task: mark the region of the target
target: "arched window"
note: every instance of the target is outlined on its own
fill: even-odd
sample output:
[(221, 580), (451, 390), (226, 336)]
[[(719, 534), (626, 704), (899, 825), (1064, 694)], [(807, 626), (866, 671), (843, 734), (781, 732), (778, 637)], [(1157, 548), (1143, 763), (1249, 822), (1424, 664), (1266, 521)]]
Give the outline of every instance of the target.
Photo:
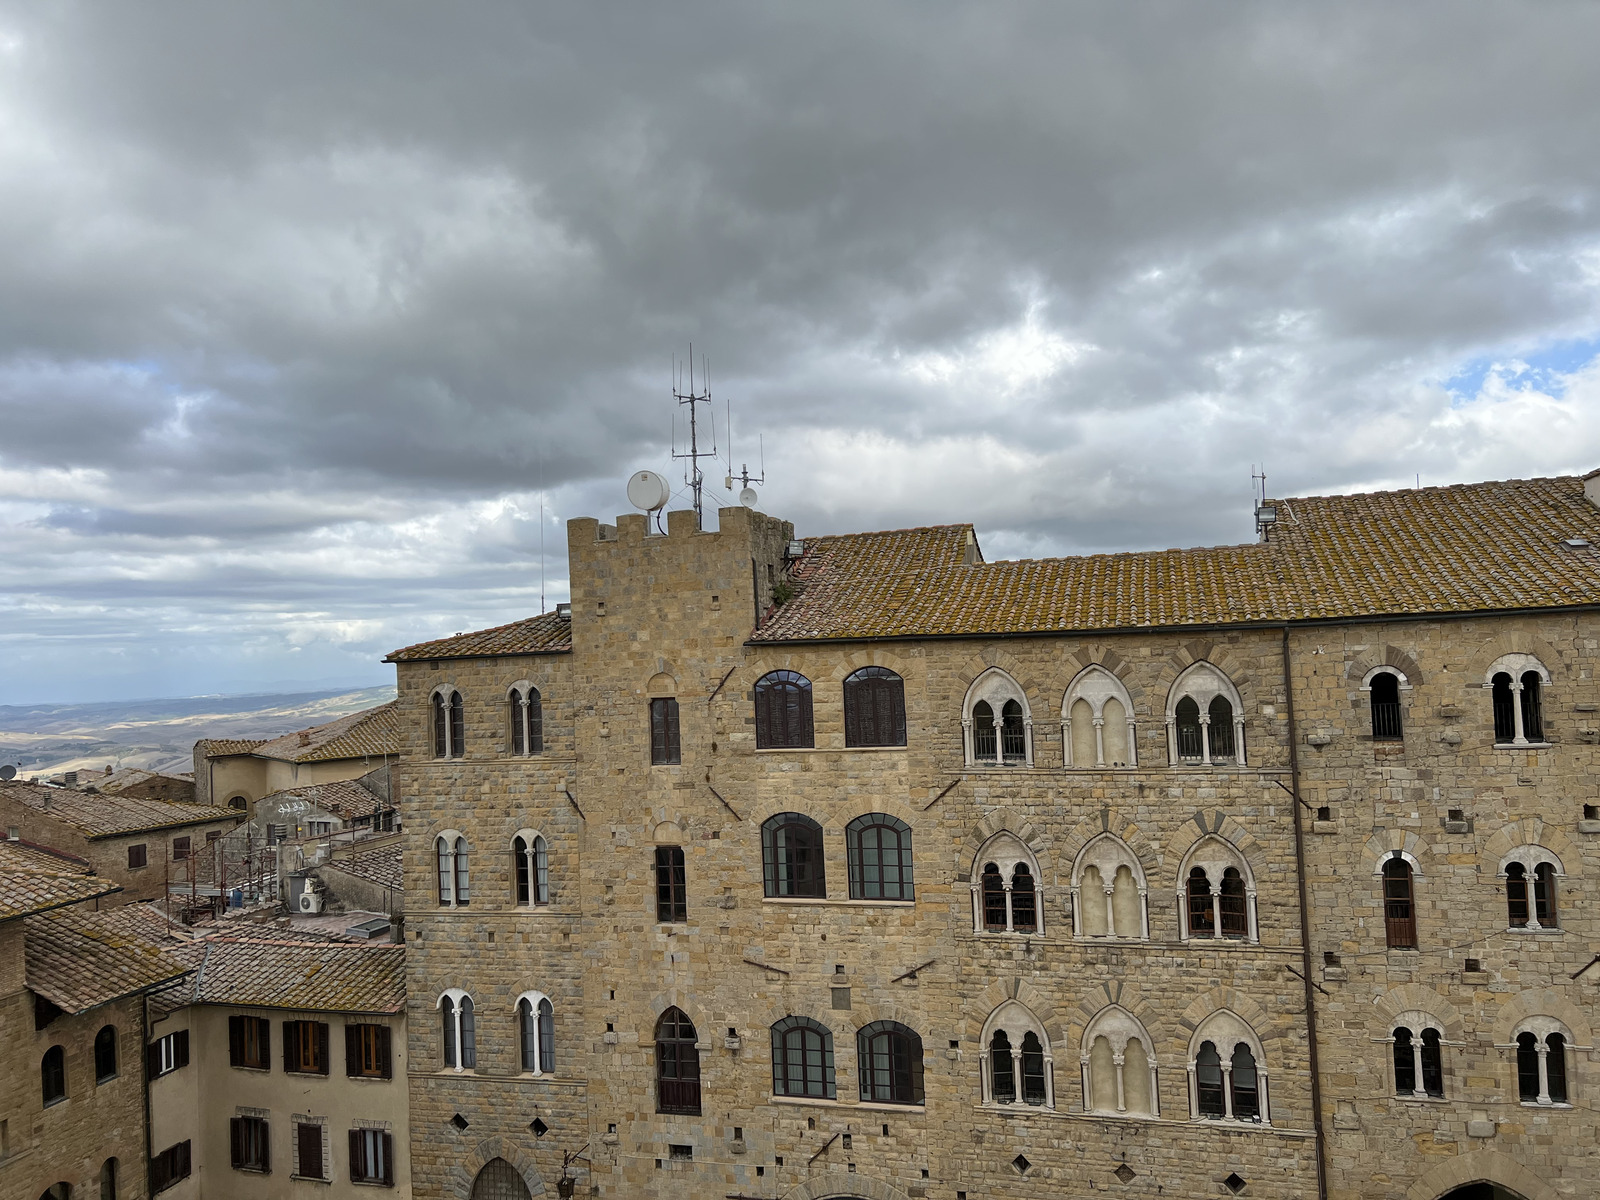
[(989, 1052), (991, 1071), (991, 1093), (995, 1103), (1008, 1104), (1016, 1102), (1016, 1072), (1010, 1040), (1005, 1030), (995, 1030), (989, 1045)]
[(106, 1025), (99, 1030), (95, 1038), (94, 1047), (95, 1074), (97, 1085), (117, 1076), (118, 1072), (117, 1039), (117, 1031), (114, 1026)]
[(1103, 666), (1091, 665), (1079, 674), (1070, 685), (1063, 701), (1062, 712), (1065, 765), (1075, 768), (1125, 767), (1138, 765), (1132, 702), (1122, 682)]
[(522, 683), (513, 686), (508, 693), (508, 714), (511, 732), (511, 754), (515, 756), (539, 755), (544, 752), (542, 725), (542, 701), (539, 691), (530, 684)]
[(1086, 1111), (1123, 1116), (1157, 1116), (1158, 1085), (1156, 1065), (1150, 1049), (1150, 1038), (1141, 1023), (1128, 1011), (1118, 1006), (1110, 1006), (1099, 1013), (1085, 1029), (1080, 1057)]
[(812, 685), (805, 676), (790, 670), (775, 670), (761, 677), (755, 685), (756, 743), (758, 749), (783, 748), (808, 748), (814, 745), (812, 702)]
[(55, 1045), (46, 1050), (41, 1061), (41, 1077), (43, 1104), (47, 1106), (63, 1101), (67, 1098), (66, 1076), (64, 1050), (60, 1045)]
[(762, 840), (765, 896), (772, 897), (826, 898), (822, 827), (814, 820), (802, 814), (787, 812), (770, 817), (762, 826)]
[(1214, 1043), (1206, 1040), (1201, 1046), (1197, 1057), (1195, 1067), (1198, 1114), (1202, 1117), (1213, 1119), (1223, 1118), (1227, 1112), (1223, 1088), (1224, 1082), (1220, 1056)]
[(1426, 1027), (1416, 1036), (1409, 1026), (1399, 1026), (1393, 1030), (1393, 1058), (1396, 1094), (1401, 1096), (1442, 1098), (1444, 1094), (1442, 1063), (1442, 1036), (1438, 1028)]
[(701, 1112), (701, 1084), (696, 1030), (687, 1015), (674, 1006), (663, 1013), (656, 1026), (655, 1043), (658, 1112), (698, 1116)]
[(1039, 1107), (1054, 1108), (1051, 1056), (1042, 1026), (1032, 1012), (1015, 1000), (1004, 1002), (990, 1017), (984, 1026), (980, 1052), (983, 1102), (997, 1104), (1022, 1103)]
[(538, 993), (526, 993), (517, 1001), (521, 1066), (522, 1071), (538, 1074), (554, 1073), (554, 1051), (553, 1006), (548, 998)]
[(1490, 666), (1488, 680), (1491, 692), (1496, 745), (1542, 744), (1545, 739), (1542, 714), (1542, 688), (1550, 681), (1549, 673), (1535, 656), (1523, 653), (1511, 653), (1503, 656)]
[(1270, 1124), (1267, 1071), (1262, 1063), (1261, 1045), (1249, 1025), (1231, 1011), (1219, 1010), (1201, 1022), (1193, 1035), (1190, 1066), (1191, 1117), (1196, 1119), (1229, 1120)]
[(440, 906), (464, 907), (470, 903), (469, 861), (469, 848), (465, 837), (452, 831), (447, 831), (435, 838), (436, 873)]
[(981, 882), (982, 896), (983, 928), (990, 932), (1003, 932), (1009, 929), (1008, 899), (999, 867), (993, 862), (984, 865)]
[(1031, 933), (1036, 932), (1037, 918), (1036, 892), (1033, 878), (1026, 863), (1019, 863), (1013, 872), (1011, 894), (1013, 928), (1014, 932)]
[(900, 1104), (922, 1104), (924, 1100), (922, 1044), (920, 1036), (906, 1026), (890, 1021), (878, 1021), (861, 1028), (857, 1034), (858, 1068), (861, 1101)]
[(1418, 945), (1413, 888), (1413, 873), (1410, 864), (1398, 853), (1384, 861), (1382, 867), (1386, 944), (1391, 949), (1416, 949)]
[(1009, 831), (1000, 831), (984, 843), (973, 860), (972, 887), (974, 932), (1039, 934), (1043, 932), (1043, 906), (1039, 890), (1039, 868), (1032, 851)]
[(112, 1157), (104, 1161), (99, 1175), (100, 1191), (100, 1200), (118, 1200), (117, 1184), (118, 1180), (118, 1158)]
[(911, 829), (892, 815), (872, 813), (858, 817), (847, 825), (846, 834), (850, 898), (855, 899), (871, 899), (910, 901), (914, 899)]
[(1517, 704), (1513, 692), (1511, 675), (1501, 672), (1494, 675), (1492, 681), (1492, 703), (1495, 739), (1496, 743), (1511, 744), (1517, 739)]
[(1073, 882), (1073, 906), (1076, 937), (1148, 938), (1148, 920), (1146, 879), (1139, 860), (1125, 842), (1113, 834), (1105, 832), (1091, 840), (1080, 853), (1074, 865)]
[(771, 1027), (774, 1094), (824, 1099), (836, 1099), (836, 1088), (832, 1033), (819, 1022), (804, 1016), (785, 1016)]
[(1551, 1017), (1532, 1018), (1516, 1037), (1517, 1065), (1519, 1097), (1522, 1103), (1533, 1105), (1562, 1105), (1570, 1103), (1566, 1054), (1569, 1038)]
[(512, 847), (514, 863), (515, 901), (518, 906), (535, 906), (549, 904), (548, 850), (543, 837), (531, 831), (522, 831), (514, 838)]
[(459, 758), (464, 756), (464, 708), (461, 693), (455, 689), (446, 687), (435, 691), (432, 698), (434, 758)]
[(1418, 1091), (1420, 1044), (1413, 1039), (1412, 1031), (1405, 1027), (1397, 1027), (1393, 1032), (1393, 1056), (1396, 1093), (1403, 1095), (1413, 1094)]
[(445, 1067), (459, 1070), (476, 1069), (476, 1051), (474, 1006), (470, 995), (458, 989), (449, 989), (441, 995), (438, 1006), (441, 1012), (443, 1057)]
[(1257, 1122), (1260, 1118), (1260, 1092), (1255, 1058), (1249, 1046), (1242, 1042), (1235, 1045), (1231, 1060), (1229, 1073), (1231, 1085), (1232, 1113), (1234, 1119)]
[(845, 679), (843, 686), (845, 725), (845, 743), (847, 747), (903, 746), (906, 742), (906, 723), (903, 680), (897, 673), (879, 666), (868, 666), (855, 671)]
[(1031, 716), (1022, 689), (1009, 675), (997, 668), (989, 668), (971, 685), (964, 700), (963, 719), (966, 762), (970, 765), (1032, 765), (1033, 757)]
[(1403, 732), (1399, 691), (1399, 677), (1392, 672), (1384, 671), (1373, 676), (1370, 682), (1371, 731), (1375, 741), (1403, 741)]
[(1178, 897), (1182, 925), (1181, 934), (1185, 939), (1216, 938), (1255, 942), (1259, 940), (1257, 899), (1254, 881), (1247, 862), (1234, 846), (1216, 835), (1201, 839), (1185, 857), (1180, 874), (1182, 889)]
[(1231, 762), (1246, 766), (1242, 704), (1233, 683), (1214, 665), (1201, 661), (1193, 664), (1178, 676), (1169, 693), (1167, 712), (1169, 758), (1172, 763), (1191, 762), (1207, 765), (1217, 762)]
[(1537, 672), (1529, 671), (1522, 675), (1521, 708), (1524, 736), (1531, 742), (1542, 742), (1544, 738), (1542, 724), (1541, 677)]

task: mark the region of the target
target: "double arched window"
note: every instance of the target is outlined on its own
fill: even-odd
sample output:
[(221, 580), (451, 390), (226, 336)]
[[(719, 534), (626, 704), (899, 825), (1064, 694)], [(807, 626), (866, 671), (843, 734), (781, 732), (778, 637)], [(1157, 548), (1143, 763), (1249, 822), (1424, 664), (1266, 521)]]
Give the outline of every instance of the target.
[(1441, 1030), (1426, 1023), (1418, 1015), (1415, 1031), (1410, 1024), (1395, 1026), (1392, 1035), (1395, 1092), (1399, 1097), (1419, 1098), (1442, 1098), (1444, 1094)]
[(1146, 880), (1140, 863), (1126, 843), (1112, 833), (1104, 833), (1091, 840), (1080, 853), (1074, 865), (1072, 885), (1075, 936), (1149, 939), (1149, 931)]
[(906, 722), (903, 680), (898, 674), (884, 667), (868, 666), (855, 671), (844, 680), (843, 693), (846, 747), (906, 746)]
[(775, 670), (761, 677), (754, 686), (757, 749), (790, 748), (811, 748), (814, 744), (812, 684), (805, 676), (790, 670)]
[(508, 714), (510, 729), (510, 753), (515, 756), (528, 756), (541, 755), (544, 751), (541, 694), (531, 683), (521, 682), (512, 686), (508, 692)]
[(1416, 949), (1418, 945), (1413, 865), (1398, 850), (1382, 861), (1380, 871), (1382, 882), (1386, 944), (1389, 949)]
[(1098, 1013), (1085, 1029), (1080, 1056), (1085, 1111), (1122, 1116), (1158, 1116), (1158, 1074), (1150, 1037), (1136, 1017), (1119, 1006), (1111, 1006)]
[(701, 1090), (699, 1056), (695, 1027), (686, 1014), (676, 1007), (669, 1007), (658, 1020), (655, 1032), (657, 1112), (698, 1116), (701, 1112)]
[(515, 887), (515, 903), (519, 906), (536, 906), (548, 904), (550, 899), (547, 844), (542, 836), (530, 830), (523, 830), (515, 836), (512, 844)]
[(1369, 694), (1371, 730), (1374, 741), (1403, 742), (1403, 724), (1400, 694), (1402, 687), (1409, 687), (1405, 677), (1394, 668), (1376, 668), (1364, 682)]
[(1526, 1105), (1564, 1105), (1569, 1103), (1567, 1051), (1571, 1040), (1565, 1028), (1551, 1018), (1534, 1018), (1524, 1023), (1515, 1039), (1519, 1100)]
[(786, 812), (770, 817), (762, 826), (764, 893), (767, 897), (826, 898), (822, 827), (816, 821), (800, 813)]
[(64, 1048), (58, 1044), (47, 1049), (41, 1060), (41, 1082), (43, 1103), (46, 1107), (67, 1099), (67, 1092)]
[(1257, 942), (1259, 938), (1255, 883), (1248, 864), (1236, 848), (1218, 836), (1201, 839), (1186, 857), (1180, 869), (1179, 911), (1182, 917), (1182, 936), (1186, 939), (1213, 938)]
[(1490, 666), (1488, 684), (1491, 693), (1495, 744), (1500, 745), (1544, 744), (1542, 692), (1550, 677), (1547, 669), (1532, 655), (1515, 653), (1503, 656)]
[(1187, 762), (1208, 765), (1219, 762), (1246, 765), (1242, 703), (1237, 690), (1224, 673), (1208, 662), (1193, 663), (1177, 678), (1169, 694), (1167, 713), (1169, 760), (1173, 763)]
[(774, 1094), (821, 1099), (836, 1099), (836, 1085), (832, 1034), (828, 1028), (811, 1018), (791, 1015), (783, 1018), (771, 1027)]
[(904, 822), (888, 814), (870, 813), (856, 818), (846, 826), (846, 837), (850, 898), (856, 899), (914, 901), (911, 828)]
[(551, 1001), (539, 992), (526, 992), (519, 998), (516, 1008), (519, 1031), (521, 1070), (526, 1073), (541, 1074), (553, 1074), (555, 1067), (553, 1013)]
[(983, 1102), (1004, 1105), (1020, 1104), (1051, 1109), (1055, 1107), (1053, 1064), (1048, 1037), (1035, 1015), (1019, 1002), (1012, 1000), (1003, 1004), (990, 1016), (983, 1029), (980, 1056)]
[(118, 1075), (117, 1031), (114, 1026), (108, 1025), (101, 1028), (97, 1033), (94, 1044), (95, 1075), (97, 1084), (104, 1083)]
[(464, 726), (464, 708), (462, 694), (453, 687), (441, 686), (434, 691), (431, 697), (433, 757), (439, 759), (463, 757), (465, 741)]
[(920, 1036), (908, 1027), (893, 1021), (877, 1021), (861, 1028), (857, 1035), (858, 1067), (861, 1101), (866, 1102), (917, 1105), (924, 1103), (922, 1042)]
[(1021, 687), (1008, 674), (997, 668), (989, 668), (969, 688), (964, 704), (963, 721), (966, 761), (968, 765), (1014, 766), (1031, 765), (1033, 758), (1031, 714)]
[(1249, 1025), (1231, 1011), (1224, 1010), (1213, 1014), (1199, 1025), (1191, 1043), (1190, 1078), (1191, 1116), (1196, 1119), (1237, 1121), (1270, 1124), (1266, 1070), (1262, 1064), (1261, 1046)]
[(439, 904), (444, 907), (464, 907), (470, 903), (469, 860), (470, 854), (467, 838), (455, 831), (445, 831), (435, 838), (436, 872)]
[(1093, 664), (1078, 675), (1068, 689), (1062, 705), (1062, 730), (1066, 765), (1075, 768), (1129, 767), (1137, 765), (1136, 741), (1132, 702), (1123, 683), (1105, 667)]
[(470, 995), (459, 989), (449, 989), (441, 995), (437, 1006), (441, 1012), (443, 1061), (445, 1067), (459, 1071), (476, 1069), (476, 1046), (474, 1005)]
[(1043, 934), (1043, 899), (1040, 889), (1040, 872), (1036, 856), (1017, 836), (1004, 830), (990, 838), (974, 857), (971, 882), (974, 930), (980, 933), (1008, 933)]
[(1530, 930), (1558, 928), (1557, 898), (1558, 880), (1562, 873), (1560, 863), (1553, 854), (1539, 846), (1523, 846), (1508, 856), (1501, 866), (1501, 873), (1505, 880), (1509, 928)]

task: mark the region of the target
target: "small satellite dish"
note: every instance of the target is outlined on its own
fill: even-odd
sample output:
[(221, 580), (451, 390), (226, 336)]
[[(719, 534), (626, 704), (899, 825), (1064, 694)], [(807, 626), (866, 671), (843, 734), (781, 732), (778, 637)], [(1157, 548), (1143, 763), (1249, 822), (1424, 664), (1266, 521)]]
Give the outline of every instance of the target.
[(14, 765), (7, 764), (0, 767), (0, 781), (11, 781), (17, 776), (17, 769)]
[(744, 487), (739, 494), (739, 500), (742, 505), (746, 507), (754, 507), (758, 500), (758, 494), (753, 488)]
[(627, 495), (629, 500), (635, 507), (648, 512), (654, 512), (664, 507), (670, 498), (670, 488), (666, 479), (656, 472), (643, 470), (631, 476), (627, 485)]

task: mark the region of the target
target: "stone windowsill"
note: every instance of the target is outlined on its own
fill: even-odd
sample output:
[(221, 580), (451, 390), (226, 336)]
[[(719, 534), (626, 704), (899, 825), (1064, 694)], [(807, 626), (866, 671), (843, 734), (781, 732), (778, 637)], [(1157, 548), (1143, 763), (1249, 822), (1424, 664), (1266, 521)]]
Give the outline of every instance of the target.
[(1519, 751), (1552, 748), (1553, 744), (1545, 741), (1535, 742), (1532, 741), (1522, 744), (1494, 742), (1495, 750)]
[(889, 900), (794, 897), (763, 897), (763, 903), (784, 906), (801, 906), (876, 907), (909, 909), (915, 907), (916, 900)]
[(1528, 936), (1538, 936), (1561, 935), (1566, 931), (1563, 927), (1540, 927), (1536, 929), (1525, 926), (1510, 926), (1505, 930), (1509, 934)]
[(925, 1113), (927, 1109), (925, 1104), (900, 1104), (866, 1101), (855, 1101), (779, 1095), (774, 1094), (768, 1097), (768, 1103), (779, 1105), (792, 1105), (814, 1107), (851, 1109), (890, 1112), (913, 1113)]
[(902, 745), (895, 746), (825, 747), (758, 747), (752, 752), (758, 755), (807, 754), (830, 753), (846, 754), (894, 752), (906, 753), (909, 747)]

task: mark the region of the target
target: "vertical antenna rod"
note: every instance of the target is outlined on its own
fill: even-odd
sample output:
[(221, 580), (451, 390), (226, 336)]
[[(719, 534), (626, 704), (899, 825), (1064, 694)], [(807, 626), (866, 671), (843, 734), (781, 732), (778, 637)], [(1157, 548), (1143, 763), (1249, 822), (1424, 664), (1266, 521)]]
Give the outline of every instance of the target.
[(703, 505), (702, 496), (704, 476), (698, 464), (699, 457), (717, 457), (715, 444), (707, 453), (698, 449), (697, 406), (702, 403), (710, 406), (711, 400), (708, 373), (703, 363), (702, 374), (705, 379), (704, 392), (697, 392), (695, 388), (692, 343), (689, 358), (689, 383), (687, 392), (681, 390), (680, 378), (674, 380), (673, 396), (680, 408), (687, 406), (689, 421), (689, 448), (687, 453), (674, 453), (673, 458), (689, 460), (685, 478), (691, 488), (697, 524), (703, 526)]

